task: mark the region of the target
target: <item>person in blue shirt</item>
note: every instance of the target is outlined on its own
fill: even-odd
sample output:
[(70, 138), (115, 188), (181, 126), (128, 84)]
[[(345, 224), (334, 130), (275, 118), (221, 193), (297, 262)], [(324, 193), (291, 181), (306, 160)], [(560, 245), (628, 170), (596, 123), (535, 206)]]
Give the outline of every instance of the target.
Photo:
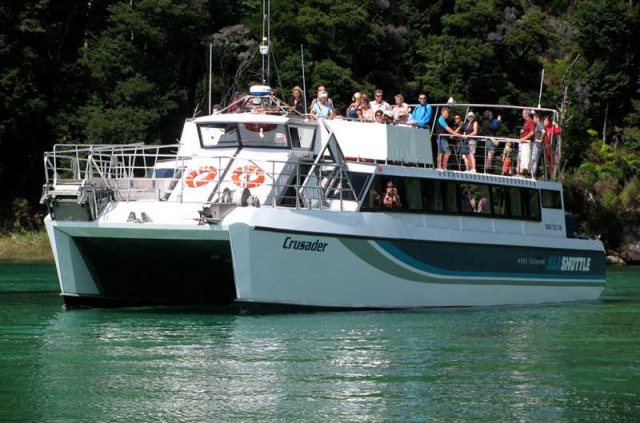
[(458, 134), (448, 125), (447, 120), (449, 116), (449, 110), (447, 107), (443, 107), (441, 111), (441, 115), (437, 120), (434, 129), (434, 133), (437, 137), (438, 154), (437, 157), (437, 170), (446, 170), (451, 153), (447, 135), (443, 136), (446, 132), (453, 136)]
[(430, 105), (426, 102), (427, 98), (427, 93), (421, 92), (418, 97), (419, 105), (414, 109), (408, 122), (407, 123), (411, 125), (416, 126), (419, 128), (427, 128), (432, 114), (432, 109)]

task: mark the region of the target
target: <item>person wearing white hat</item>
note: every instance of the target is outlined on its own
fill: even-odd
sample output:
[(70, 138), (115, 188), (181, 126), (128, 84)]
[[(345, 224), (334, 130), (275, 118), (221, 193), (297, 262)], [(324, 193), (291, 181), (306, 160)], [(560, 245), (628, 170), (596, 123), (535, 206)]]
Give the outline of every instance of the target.
[(328, 100), (328, 95), (326, 91), (321, 91), (318, 96), (318, 101), (314, 105), (311, 111), (311, 115), (314, 120), (316, 120), (319, 118), (329, 119), (333, 119), (335, 115), (333, 108), (329, 105)]
[[(475, 158), (476, 146), (476, 138), (470, 138), (466, 144), (468, 145), (468, 149), (465, 149), (467, 154), (463, 156), (464, 161), (467, 172), (476, 173), (476, 162)], [(473, 137), (478, 135), (478, 124), (475, 120), (475, 115), (472, 111), (468, 112), (466, 121), (462, 124), (461, 129), (463, 135), (467, 137)], [(460, 154), (464, 154), (462, 150)]]

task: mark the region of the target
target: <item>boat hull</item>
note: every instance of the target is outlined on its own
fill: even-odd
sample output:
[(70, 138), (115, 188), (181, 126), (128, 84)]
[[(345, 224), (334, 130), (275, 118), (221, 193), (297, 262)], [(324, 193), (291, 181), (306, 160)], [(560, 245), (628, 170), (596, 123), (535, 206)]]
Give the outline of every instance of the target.
[(377, 239), (280, 230), (270, 228), (235, 225), (230, 228), (239, 302), (250, 308), (273, 304), (296, 306), (343, 308), (374, 308), (378, 309), (456, 306), (484, 306), (514, 304), (532, 304), (592, 300), (597, 299), (604, 288), (605, 278), (604, 254), (597, 251), (553, 248), (537, 248), (502, 245), (488, 245), (394, 239)]
[[(385, 230), (378, 230), (375, 237), (364, 235), (368, 228), (387, 228), (389, 217), (378, 213), (354, 217), (353, 213), (325, 212), (248, 208), (231, 215), (228, 225), (202, 225), (195, 228), (170, 228), (130, 224), (112, 228), (89, 222), (47, 222), (66, 304), (73, 306), (163, 305), (168, 304), (221, 305), (239, 304), (246, 310), (283, 310), (300, 308), (345, 309), (401, 309), (405, 308), (529, 304), (594, 300), (600, 296), (605, 282), (604, 254), (600, 242), (556, 239), (553, 244), (531, 246), (523, 236), (509, 235), (515, 242), (476, 243), (435, 236), (420, 238), (399, 226), (388, 230), (406, 235), (396, 238), (384, 235)], [(465, 232), (470, 240), (479, 239), (477, 234)], [(305, 227), (299, 222), (308, 222), (306, 231), (295, 229)]]

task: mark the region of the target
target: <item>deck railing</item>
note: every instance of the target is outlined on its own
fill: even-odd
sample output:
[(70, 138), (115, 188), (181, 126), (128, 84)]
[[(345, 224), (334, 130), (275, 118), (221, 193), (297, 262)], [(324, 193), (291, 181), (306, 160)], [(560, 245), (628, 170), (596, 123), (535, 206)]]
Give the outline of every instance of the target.
[[(356, 200), (356, 194), (348, 177), (345, 166), (336, 163), (292, 162), (272, 160), (254, 160), (224, 156), (208, 158), (177, 155), (178, 146), (145, 146), (141, 144), (124, 145), (56, 145), (53, 151), (45, 154), (45, 190), (72, 193), (83, 186), (108, 190), (116, 201), (169, 201), (201, 203), (213, 203), (237, 201), (231, 190), (241, 193), (247, 187), (253, 196), (250, 200), (263, 206), (345, 210), (345, 201)], [(205, 175), (204, 184), (209, 188), (197, 188), (201, 190), (209, 190), (206, 197), (190, 195), (190, 187), (201, 182), (183, 177), (193, 170), (207, 172), (207, 166), (215, 168), (215, 172)], [(245, 168), (247, 174), (240, 178), (231, 171), (238, 168)], [(261, 180), (259, 184), (251, 180), (251, 176), (259, 176)], [(229, 169), (229, 164), (233, 159), (233, 165)]]

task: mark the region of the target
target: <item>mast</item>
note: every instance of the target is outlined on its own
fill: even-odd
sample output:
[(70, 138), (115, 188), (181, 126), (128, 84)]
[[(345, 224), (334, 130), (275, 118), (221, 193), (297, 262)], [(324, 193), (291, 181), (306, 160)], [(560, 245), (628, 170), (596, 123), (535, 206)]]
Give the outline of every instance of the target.
[(263, 0), (263, 11), (262, 34), (262, 41), (260, 45), (260, 53), (262, 56), (262, 81), (265, 85), (269, 82), (270, 76), (270, 66), (269, 47), (270, 25), (270, 21), (269, 17), (270, 11), (270, 1), (267, 0)]

